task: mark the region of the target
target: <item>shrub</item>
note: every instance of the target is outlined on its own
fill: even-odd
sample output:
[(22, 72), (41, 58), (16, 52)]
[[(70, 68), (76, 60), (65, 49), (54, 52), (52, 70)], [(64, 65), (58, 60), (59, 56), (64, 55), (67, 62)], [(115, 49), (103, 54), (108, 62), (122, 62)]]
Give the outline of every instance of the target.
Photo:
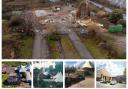
[(18, 16), (13, 16), (10, 21), (9, 24), (10, 27), (20, 26), (24, 21), (23, 19)]
[(2, 80), (3, 84), (8, 78), (8, 75), (7, 74), (3, 74), (5, 75), (2, 75)]
[(103, 17), (107, 17), (108, 15), (108, 13), (104, 11), (98, 11), (97, 14), (97, 16), (102, 18)]
[(29, 20), (24, 20), (26, 19), (18, 16), (13, 16), (9, 22), (9, 26), (12, 30), (13, 31), (19, 32), (20, 33), (24, 33), (24, 35), (31, 36), (35, 35), (34, 34), (32, 24), (33, 23)]
[(126, 26), (126, 21), (125, 21), (122, 19), (121, 19), (116, 23), (119, 24), (123, 25), (124, 29)]
[(57, 41), (61, 39), (61, 38), (58, 32), (54, 32), (49, 35), (48, 36), (48, 40), (50, 40)]
[(10, 19), (12, 15), (13, 14), (7, 13), (2, 13), (3, 15), (2, 14), (2, 19), (9, 20), (10, 20)]
[(111, 12), (113, 13), (110, 13), (109, 18), (109, 20), (113, 23), (117, 23), (117, 21), (120, 21), (118, 20), (123, 19), (123, 14), (121, 10), (120, 9), (116, 9)]

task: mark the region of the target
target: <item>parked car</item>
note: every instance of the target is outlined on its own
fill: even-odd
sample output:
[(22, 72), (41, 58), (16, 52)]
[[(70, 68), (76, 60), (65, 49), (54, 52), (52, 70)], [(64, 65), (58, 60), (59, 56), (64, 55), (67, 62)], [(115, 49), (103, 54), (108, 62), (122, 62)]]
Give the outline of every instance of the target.
[(83, 29), (81, 29), (80, 32), (82, 35), (88, 35), (89, 34), (87, 30)]
[(117, 82), (116, 80), (112, 80), (110, 83), (110, 85), (114, 85), (118, 83)]

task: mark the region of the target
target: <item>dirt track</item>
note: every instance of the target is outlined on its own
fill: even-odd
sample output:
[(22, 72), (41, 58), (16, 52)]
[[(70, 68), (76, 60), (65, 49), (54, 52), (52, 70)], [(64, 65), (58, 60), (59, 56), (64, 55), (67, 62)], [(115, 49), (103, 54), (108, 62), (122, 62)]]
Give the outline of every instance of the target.
[(94, 88), (94, 78), (86, 77), (88, 78), (84, 78), (86, 79), (82, 81), (69, 87), (70, 88)]

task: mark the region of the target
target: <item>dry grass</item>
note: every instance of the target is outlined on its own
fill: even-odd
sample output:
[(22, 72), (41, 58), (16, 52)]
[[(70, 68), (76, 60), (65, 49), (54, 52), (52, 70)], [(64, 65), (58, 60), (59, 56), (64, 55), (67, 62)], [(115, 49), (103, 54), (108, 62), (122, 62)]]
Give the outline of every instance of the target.
[(73, 45), (68, 37), (69, 36), (62, 36), (61, 42), (64, 52), (65, 58), (68, 59), (68, 58), (73, 59), (79, 59), (80, 57), (76, 50), (75, 49)]

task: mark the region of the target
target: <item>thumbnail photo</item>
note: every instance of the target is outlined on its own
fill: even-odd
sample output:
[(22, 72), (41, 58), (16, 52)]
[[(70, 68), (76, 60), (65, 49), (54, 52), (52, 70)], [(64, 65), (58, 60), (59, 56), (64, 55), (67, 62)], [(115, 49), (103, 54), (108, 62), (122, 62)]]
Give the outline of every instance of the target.
[(100, 61), (102, 62), (97, 62), (96, 65), (96, 71), (97, 73), (96, 76), (97, 74), (96, 79), (96, 84), (97, 88), (126, 88), (126, 62), (122, 61)]
[(94, 88), (95, 84), (94, 72), (95, 68), (94, 66), (94, 62), (88, 61), (68, 61), (66, 62), (65, 63), (65, 87), (68, 88)]
[(11, 61), (7, 62), (2, 62), (2, 88), (31, 88), (31, 81), (32, 83), (31, 78), (31, 70), (32, 72), (31, 67), (31, 62), (20, 62), (22, 61), (18, 62)]
[(63, 88), (63, 62), (49, 61), (34, 61), (33, 66), (34, 70), (33, 68), (33, 74), (34, 72), (33, 77), (33, 84), (35, 88)]

